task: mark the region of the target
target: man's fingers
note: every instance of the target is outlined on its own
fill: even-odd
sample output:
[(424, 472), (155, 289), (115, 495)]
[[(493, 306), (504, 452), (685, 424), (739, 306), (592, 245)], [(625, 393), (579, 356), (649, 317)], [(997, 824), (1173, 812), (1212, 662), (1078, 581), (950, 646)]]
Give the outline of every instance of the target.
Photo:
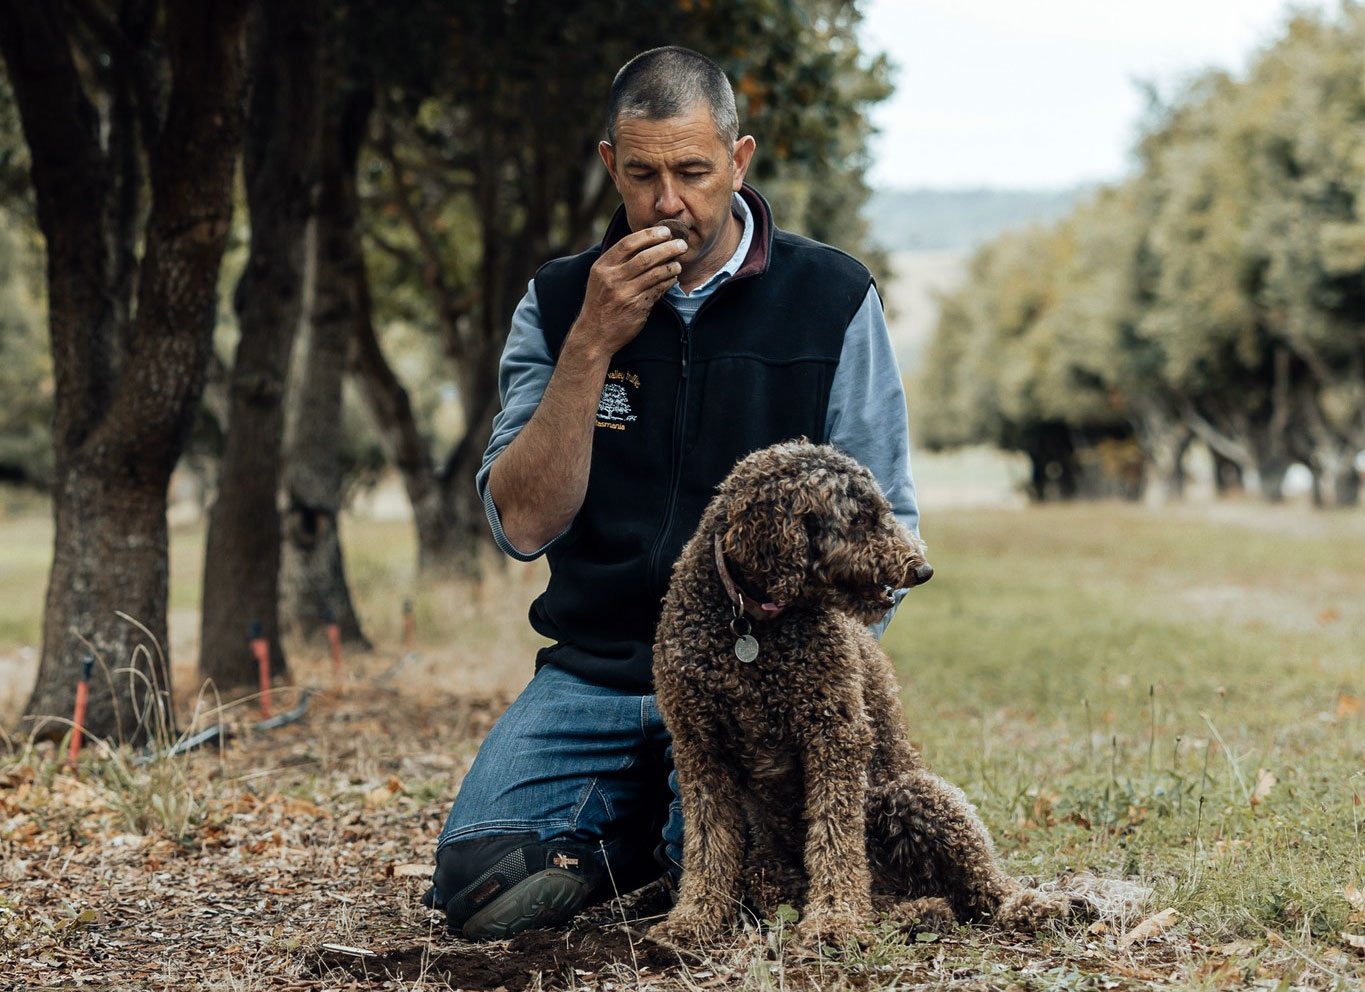
[(672, 239), (672, 235), (665, 227), (651, 226), (627, 235), (606, 251), (600, 258), (608, 264), (619, 264), (643, 249)]
[[(663, 272), (677, 274), (681, 268), (680, 257), (684, 251), (671, 249), (677, 242), (671, 242), (642, 254), (650, 257), (633, 259), (619, 270), (620, 275), (626, 284), (633, 284), (641, 281), (652, 282)], [(655, 253), (665, 248), (670, 249), (668, 252)]]
[(664, 265), (683, 255), (687, 250), (687, 243), (681, 239), (668, 241), (644, 249), (631, 258), (621, 263), (620, 270), (627, 279), (634, 279), (659, 266)]
[(676, 282), (681, 272), (681, 264), (676, 261), (671, 261), (647, 270), (631, 282), (631, 286), (642, 290), (663, 283), (666, 288)]

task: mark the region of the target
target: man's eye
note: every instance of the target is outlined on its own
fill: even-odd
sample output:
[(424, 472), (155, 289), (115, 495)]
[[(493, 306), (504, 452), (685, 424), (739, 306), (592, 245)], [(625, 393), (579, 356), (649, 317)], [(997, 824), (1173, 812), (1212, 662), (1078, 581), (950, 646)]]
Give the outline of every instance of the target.
[(693, 180), (702, 178), (709, 174), (707, 171), (687, 171), (682, 174), (685, 178)]
[(629, 172), (628, 174), (632, 179), (641, 181), (649, 179), (653, 177), (653, 172)]

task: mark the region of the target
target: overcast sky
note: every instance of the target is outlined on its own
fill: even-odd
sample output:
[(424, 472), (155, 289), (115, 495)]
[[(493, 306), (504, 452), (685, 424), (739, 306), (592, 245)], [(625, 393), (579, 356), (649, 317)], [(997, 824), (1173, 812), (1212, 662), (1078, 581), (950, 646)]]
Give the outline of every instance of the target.
[(864, 0), (863, 50), (886, 50), (896, 65), (896, 93), (873, 114), (881, 135), (874, 139), (871, 183), (878, 187), (977, 187), (1048, 189), (1119, 178), (1125, 173), (1144, 102), (1134, 80), (1156, 81), (1164, 94), (1193, 72), (1212, 65), (1242, 71), (1251, 52), (1277, 36), (1293, 7), (1337, 10), (1334, 0), (1309, 0), (1293, 5), (1283, 0), (1140, 0), (1131, 3), (1090, 0)]

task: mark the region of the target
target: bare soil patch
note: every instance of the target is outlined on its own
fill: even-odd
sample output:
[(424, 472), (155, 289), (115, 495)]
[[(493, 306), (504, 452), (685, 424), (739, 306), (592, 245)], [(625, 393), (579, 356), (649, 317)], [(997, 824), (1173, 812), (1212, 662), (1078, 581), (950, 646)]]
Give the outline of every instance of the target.
[(517, 992), (530, 988), (569, 989), (617, 976), (632, 985), (660, 978), (677, 969), (681, 961), (677, 953), (646, 940), (633, 939), (618, 926), (608, 925), (605, 929), (537, 930), (523, 933), (510, 940), (482, 946), (455, 941), (443, 948), (422, 944), (391, 950), (375, 956), (362, 956), (324, 949), (318, 956), (317, 977), (335, 977), (338, 970), (359, 981), (373, 982), (378, 978), (393, 978), (407, 983), (436, 982), (460, 989)]

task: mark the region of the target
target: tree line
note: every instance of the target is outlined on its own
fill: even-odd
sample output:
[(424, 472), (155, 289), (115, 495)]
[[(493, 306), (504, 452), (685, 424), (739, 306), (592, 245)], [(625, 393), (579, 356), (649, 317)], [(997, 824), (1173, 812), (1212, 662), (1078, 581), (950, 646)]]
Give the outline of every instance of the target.
[[(867, 106), (890, 93), (888, 63), (859, 51), (852, 0), (671, 0), (642, 9), (628, 2), (423, 0), (401, 5), (313, 0), (0, 0), (0, 212), (0, 356), (0, 384), (19, 377), (0, 417), (0, 473), (49, 489), (56, 528), (38, 677), (25, 713), (42, 735), (61, 735), (84, 657), (122, 675), (92, 682), (87, 727), (96, 734), (143, 740), (147, 707), (168, 707), (166, 488), (187, 449), (209, 457), (216, 481), (206, 540), (199, 674), (226, 688), (254, 682), (247, 624), (269, 640), (273, 673), (287, 671), (282, 632), (312, 633), (334, 620), (353, 644), (366, 642), (347, 590), (339, 529), (344, 490), (343, 384), (355, 384), (386, 462), (400, 474), (414, 513), (422, 577), (480, 574), (487, 534), (472, 482), (497, 408), (496, 366), (515, 304), (541, 261), (589, 246), (616, 202), (596, 153), (612, 73), (633, 54), (658, 44), (683, 44), (714, 56), (736, 82), (742, 121), (761, 143), (754, 176), (786, 227), (861, 252)], [(441, 445), (404, 379), (390, 324), (402, 322), (441, 355), (462, 411), (463, 433)], [(17, 262), (25, 239), (42, 246), (42, 275), (29, 295), (46, 306), (46, 335), (36, 332)], [(217, 304), (224, 256), (238, 239), (243, 257), (228, 309)]]
[(1236, 486), (1275, 502), (1283, 497), (1284, 474), (1296, 462), (1311, 472), (1314, 502), (1352, 507), (1359, 502), (1365, 434), (1365, 41), (1365, 8), (1348, 2), (1337, 15), (1297, 15), (1278, 40), (1255, 55), (1242, 79), (1220, 71), (1202, 75), (1169, 104), (1153, 98), (1131, 179), (1095, 194), (1056, 225), (1009, 232), (974, 253), (965, 284), (945, 297), (919, 383), (918, 441), (932, 448), (987, 442), (1028, 455), (1031, 465), (1030, 491), (1037, 499), (1112, 492), (1135, 497), (1152, 487), (1169, 499), (1182, 494), (1191, 446), (1201, 443), (1212, 456), (1220, 491)]

